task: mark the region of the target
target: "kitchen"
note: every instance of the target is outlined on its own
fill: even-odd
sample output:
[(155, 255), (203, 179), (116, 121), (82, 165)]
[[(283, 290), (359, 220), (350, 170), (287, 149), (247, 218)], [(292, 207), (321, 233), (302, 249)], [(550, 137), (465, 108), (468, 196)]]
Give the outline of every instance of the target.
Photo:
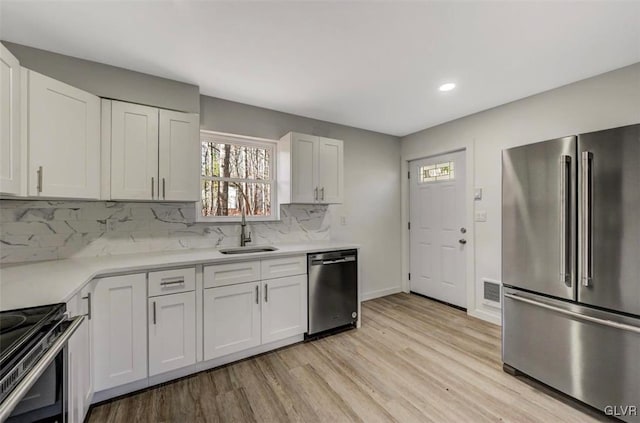
[[(70, 420), (110, 421), (128, 417), (116, 413), (123, 403), (141, 404), (162, 394), (164, 387), (143, 390), (176, 379), (168, 393), (182, 399), (188, 382), (219, 374), (196, 402), (213, 401), (199, 419), (214, 419), (226, 410), (238, 420), (302, 419), (311, 421), (372, 419), (410, 421), (506, 417), (511, 420), (580, 420), (603, 417), (587, 406), (538, 390), (514, 411), (504, 411), (505, 403), (529, 392), (528, 386), (503, 372), (500, 351), (501, 300), (486, 299), (485, 285), (505, 283), (501, 261), (502, 151), (516, 146), (640, 123), (638, 7), (632, 4), (580, 6), (584, 23), (572, 23), (591, 36), (569, 38), (554, 53), (573, 46), (584, 64), (567, 55), (556, 75), (543, 63), (551, 46), (543, 40), (527, 39), (538, 65), (527, 72), (525, 55), (495, 58), (515, 67), (508, 80), (466, 45), (465, 78), (449, 93), (437, 89), (453, 72), (442, 69), (420, 89), (432, 106), (408, 110), (381, 72), (358, 81), (348, 66), (324, 82), (362, 99), (356, 111), (336, 92), (331, 110), (311, 83), (301, 97), (281, 87), (309, 82), (284, 65), (273, 71), (273, 57), (295, 52), (299, 42), (275, 31), (273, 22), (316, 12), (344, 30), (364, 12), (398, 17), (383, 37), (406, 26), (406, 19), (436, 19), (458, 10), (460, 23), (492, 23), (493, 6), (404, 5), (396, 10), (391, 4), (303, 5), (221, 3), (210, 7), (221, 33), (233, 32), (237, 44), (219, 36), (212, 45), (227, 62), (213, 64), (192, 51), (193, 66), (179, 75), (180, 63), (155, 65), (165, 45), (182, 48), (154, 25), (176, 14), (205, 26), (200, 3), (172, 3), (168, 11), (129, 5), (3, 2), (1, 40), (20, 70), (20, 89), (12, 90), (17, 106), (2, 114), (16, 119), (11, 128), (23, 129), (14, 149), (2, 149), (15, 155), (16, 191), (1, 198), (1, 311), (65, 302), (69, 317), (86, 315), (70, 344), (79, 347), (78, 357), (101, 364), (120, 356), (129, 369), (109, 369), (107, 364), (68, 366), (86, 395), (71, 395)], [(462, 234), (456, 234), (457, 245), (464, 312), (406, 292), (418, 292), (421, 257), (413, 258), (411, 204), (412, 162), (464, 150), (467, 166), (455, 168), (457, 181), (463, 181)], [(309, 325), (308, 254), (357, 249), (357, 329), (303, 343)], [(232, 144), (276, 159), (264, 178), (237, 178), (215, 171), (225, 158), (213, 155), (206, 173), (196, 150), (204, 145), (213, 151)], [(82, 150), (50, 144), (51, 131), (79, 117), (59, 107), (70, 96), (81, 97), (94, 117), (83, 122), (94, 131), (87, 139), (94, 150)], [(177, 310), (161, 301), (181, 296), (193, 302), (182, 344), (151, 335), (163, 313)], [(106, 25), (116, 16), (133, 16), (160, 40), (143, 39), (125, 49), (104, 30), (91, 32), (91, 25)], [(288, 279), (286, 314), (286, 329), (275, 342), (266, 323), (269, 319), (269, 284)], [(324, 30), (310, 36), (299, 18), (295, 27), (322, 52), (335, 47), (334, 60), (349, 61), (349, 49), (340, 49), (341, 39)], [(532, 16), (554, 16), (558, 24), (574, 14), (576, 5), (526, 5)], [(157, 404), (158, 420), (196, 419), (181, 402)], [(498, 384), (514, 392), (490, 395), (486, 402), (460, 387), (460, 378), (471, 380), (474, 388)], [(256, 221), (256, 200), (242, 206), (250, 184), (273, 196), (261, 203), (272, 216)], [(504, 9), (514, 21), (482, 40), (488, 43), (517, 22), (533, 31), (535, 20), (514, 7)], [(163, 147), (173, 124), (187, 131), (195, 149)], [(171, 353), (179, 346), (185, 362), (153, 370), (154, 351)], [(485, 63), (477, 84), (511, 84), (500, 89), (462, 94), (471, 88), (472, 63)], [(410, 383), (432, 394), (449, 388), (469, 394), (470, 404), (462, 404), (458, 395), (427, 398), (403, 387)], [(279, 248), (246, 256), (221, 254), (239, 247), (243, 228), (251, 246)], [(139, 150), (128, 150), (126, 123), (145, 135)], [(66, 95), (44, 109), (38, 99), (52, 87)], [(263, 395), (252, 387), (265, 384), (280, 414), (270, 414)], [(215, 303), (234, 286), (242, 303)], [(584, 58), (594, 42), (605, 42), (598, 60)], [(264, 57), (253, 44), (260, 29), (272, 35), (263, 39)], [(480, 373), (469, 372), (473, 352), (480, 353)], [(93, 35), (74, 51), (80, 27)], [(264, 60), (260, 75), (239, 70)], [(362, 55), (370, 60), (378, 51), (363, 41)], [(394, 107), (371, 108), (381, 94)], [(317, 164), (321, 144), (324, 157), (335, 158), (330, 166)], [(242, 17), (254, 32), (243, 31), (232, 23)], [(228, 66), (213, 79), (202, 78), (218, 66)], [(328, 65), (312, 59), (302, 66), (318, 65), (320, 75)], [(120, 328), (130, 344), (120, 340), (109, 328)], [(222, 194), (226, 181), (242, 187)], [(58, 181), (66, 179), (74, 190), (64, 192)], [(288, 47), (268, 49), (270, 38)], [(503, 46), (513, 55), (519, 54), (516, 43)], [(154, 291), (169, 282), (170, 295)], [(227, 216), (205, 216), (205, 202), (210, 213), (232, 213)], [(70, 163), (88, 163), (73, 174)], [(339, 362), (333, 368), (326, 361), (333, 354)], [(363, 90), (367, 83), (388, 91)], [(219, 282), (234, 271), (239, 279)], [(237, 361), (275, 350), (252, 361)], [(637, 406), (638, 400), (610, 406)], [(158, 13), (156, 20), (143, 18), (145, 13)], [(408, 43), (407, 52), (423, 47)], [(235, 386), (219, 388), (233, 378)], [(225, 322), (210, 332), (211, 323)], [(327, 375), (321, 384), (314, 374)], [(69, 133), (54, 131), (61, 140)], [(171, 175), (171, 166), (184, 170)]]

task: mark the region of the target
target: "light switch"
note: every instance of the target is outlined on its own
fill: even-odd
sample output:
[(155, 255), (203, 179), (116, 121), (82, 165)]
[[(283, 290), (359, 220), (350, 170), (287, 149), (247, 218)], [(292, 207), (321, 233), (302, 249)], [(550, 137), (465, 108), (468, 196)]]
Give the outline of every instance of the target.
[(482, 188), (476, 188), (474, 192), (474, 200), (481, 200), (482, 198)]
[(340, 216), (340, 224), (342, 225), (346, 225), (346, 216)]
[(487, 212), (485, 211), (476, 211), (475, 214), (475, 221), (478, 222), (486, 222), (487, 220)]

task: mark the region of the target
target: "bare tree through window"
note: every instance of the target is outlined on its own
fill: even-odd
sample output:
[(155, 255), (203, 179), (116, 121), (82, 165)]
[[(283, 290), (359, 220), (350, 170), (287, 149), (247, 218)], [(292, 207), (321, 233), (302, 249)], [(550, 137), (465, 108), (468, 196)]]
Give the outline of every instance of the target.
[(202, 148), (201, 153), (202, 172), (201, 181), (202, 194), (201, 199), (202, 208), (201, 212), (203, 217), (230, 216), (239, 216), (243, 207), (248, 216), (256, 216), (271, 217), (273, 186), (273, 168), (274, 144), (268, 143), (257, 143), (253, 141), (220, 136), (204, 132), (201, 135)]

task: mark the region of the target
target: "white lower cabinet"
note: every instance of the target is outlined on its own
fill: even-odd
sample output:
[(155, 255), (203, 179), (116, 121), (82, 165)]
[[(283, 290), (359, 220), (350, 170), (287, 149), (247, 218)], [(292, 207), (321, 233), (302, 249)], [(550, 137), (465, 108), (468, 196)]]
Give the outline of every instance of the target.
[[(262, 272), (258, 266), (257, 274), (282, 275), (282, 277), (253, 282), (238, 283), (231, 285), (204, 289), (204, 319), (203, 323), (204, 335), (204, 359), (209, 360), (255, 347), (303, 334), (307, 331), (307, 287), (306, 266), (301, 266), (303, 256), (297, 257), (262, 260)], [(207, 276), (227, 271), (232, 264), (205, 267), (205, 286), (207, 286)]]
[(262, 281), (263, 290), (262, 321), (262, 343), (268, 343), (305, 333), (307, 329), (307, 281), (306, 274)]
[(84, 421), (93, 397), (92, 330), (89, 311), (90, 307), (88, 303), (91, 299), (90, 286), (87, 286), (66, 305), (70, 317), (85, 315), (84, 321), (69, 340), (68, 345), (68, 406), (68, 421), (80, 423)]
[(109, 277), (96, 280), (92, 298), (92, 318), (94, 337), (94, 359), (95, 390), (99, 391), (147, 378), (147, 317), (146, 273), (129, 275)]
[(196, 326), (195, 291), (152, 297), (148, 299), (148, 308), (149, 312), (148, 321), (149, 355), (149, 376), (152, 376), (194, 364), (196, 360)]
[(208, 360), (257, 346), (261, 344), (261, 325), (260, 282), (253, 282), (228, 286), (204, 289), (204, 304), (204, 359)]

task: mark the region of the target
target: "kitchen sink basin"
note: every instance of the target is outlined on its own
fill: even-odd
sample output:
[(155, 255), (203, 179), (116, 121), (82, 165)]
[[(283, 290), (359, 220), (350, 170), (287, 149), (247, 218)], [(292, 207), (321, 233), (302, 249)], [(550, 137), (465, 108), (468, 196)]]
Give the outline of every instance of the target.
[(234, 254), (245, 254), (250, 253), (267, 252), (279, 250), (275, 247), (271, 246), (246, 246), (248, 247), (229, 248), (220, 250), (220, 253), (229, 255)]

